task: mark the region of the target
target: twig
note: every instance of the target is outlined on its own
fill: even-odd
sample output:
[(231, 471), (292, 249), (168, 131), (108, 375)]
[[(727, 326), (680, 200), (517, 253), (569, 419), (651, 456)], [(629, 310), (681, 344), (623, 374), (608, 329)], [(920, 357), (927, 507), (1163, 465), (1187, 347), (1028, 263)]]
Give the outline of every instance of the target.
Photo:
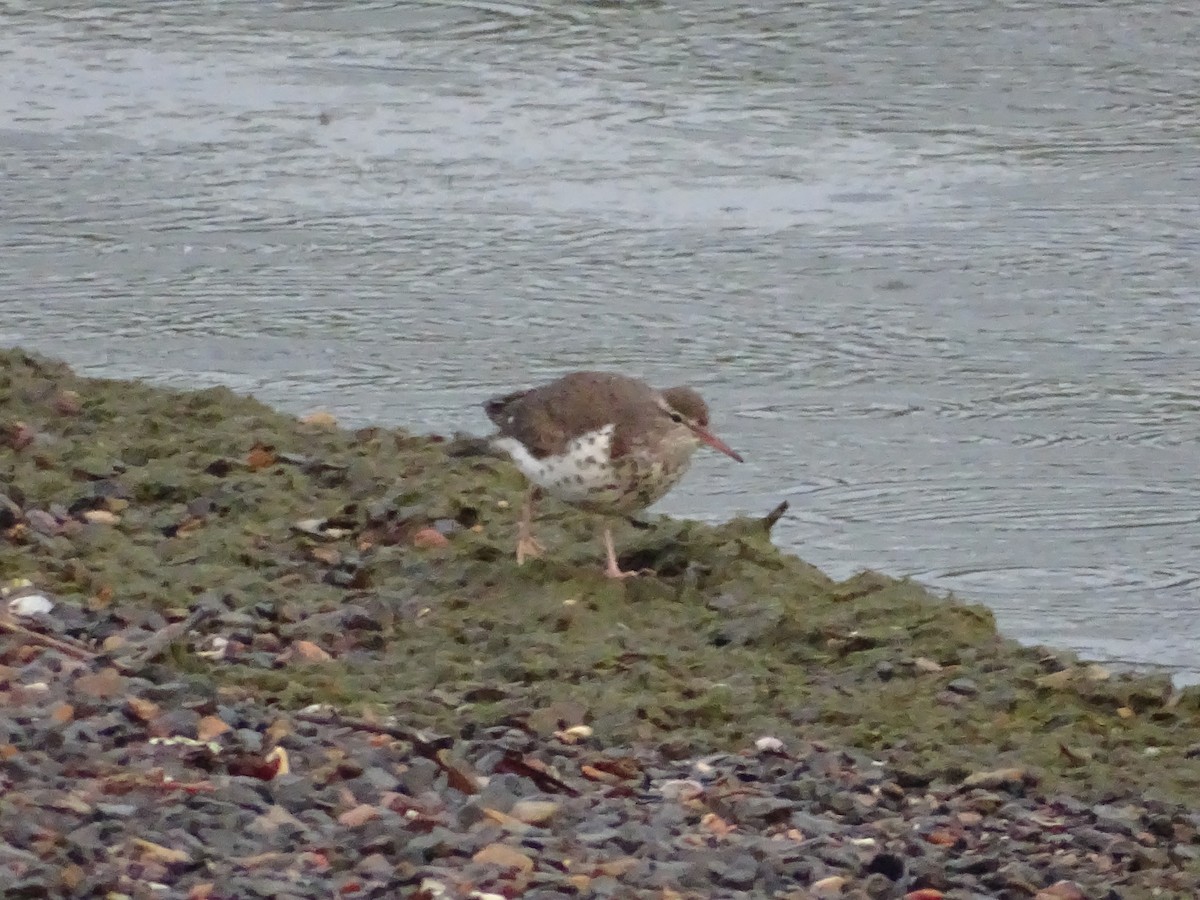
[(345, 727), (360, 731), (387, 736), (409, 742), (420, 755), (436, 760), (438, 751), (443, 748), (443, 743), (436, 740), (430, 740), (423, 737), (417, 732), (406, 727), (385, 725), (358, 718), (344, 716), (336, 712), (325, 714), (298, 712), (291, 715), (294, 720), (333, 727)]
[(156, 634), (134, 646), (130, 652), (121, 657), (112, 659), (111, 664), (122, 672), (129, 674), (139, 671), (153, 659), (165, 651), (168, 647), (181, 640), (190, 632), (206, 621), (216, 616), (216, 611), (208, 607), (200, 607), (192, 612), (186, 619), (163, 628)]
[(90, 661), (96, 658), (97, 654), (80, 643), (69, 639), (62, 639), (50, 636), (30, 629), (12, 620), (6, 615), (0, 615), (0, 631), (19, 635), (31, 642), (79, 660)]
[(778, 521), (785, 514), (789, 507), (788, 501), (784, 500), (762, 518), (761, 522), (765, 529), (769, 532)]

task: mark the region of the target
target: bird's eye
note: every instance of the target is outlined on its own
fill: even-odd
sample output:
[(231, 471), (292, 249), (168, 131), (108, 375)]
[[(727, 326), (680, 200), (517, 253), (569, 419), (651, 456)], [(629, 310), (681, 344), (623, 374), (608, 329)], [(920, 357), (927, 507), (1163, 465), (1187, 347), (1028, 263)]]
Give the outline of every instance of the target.
[(678, 423), (682, 423), (684, 419), (683, 415), (678, 412), (674, 411), (669, 412), (670, 417), (674, 422)]

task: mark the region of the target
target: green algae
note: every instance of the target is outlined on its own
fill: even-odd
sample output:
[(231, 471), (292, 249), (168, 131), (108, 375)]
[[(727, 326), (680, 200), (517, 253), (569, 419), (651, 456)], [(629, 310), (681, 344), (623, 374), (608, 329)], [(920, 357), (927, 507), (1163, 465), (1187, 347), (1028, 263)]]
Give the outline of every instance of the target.
[[(717, 527), (659, 518), (646, 530), (622, 532), (618, 540), (625, 566), (654, 568), (660, 575), (617, 583), (601, 577), (597, 520), (548, 502), (538, 526), (549, 556), (518, 568), (511, 553), (523, 483), (511, 465), (437, 439), (380, 429), (352, 432), (306, 424), (222, 388), (180, 393), (129, 382), (79, 378), (63, 365), (14, 350), (0, 353), (0, 488), (26, 510), (74, 507), (100, 489), (120, 491), (116, 524), (81, 524), (66, 535), (46, 536), (12, 526), (0, 541), (0, 580), (23, 577), (76, 602), (110, 589), (115, 602), (178, 610), (214, 592), (242, 610), (290, 610), (298, 637), (308, 621), (348, 603), (364, 605), (378, 615), (378, 638), (328, 662), (273, 669), (212, 661), (177, 651), (166, 663), (288, 708), (321, 702), (397, 715), (408, 724), (454, 732), (483, 723), (516, 721), (554, 727), (544, 710), (573, 709), (607, 742), (652, 741), (678, 748), (740, 747), (761, 734), (852, 743), (915, 773), (944, 778), (1007, 765), (1030, 767), (1046, 780), (1094, 796), (1130, 789), (1185, 803), (1200, 786), (1198, 693), (1174, 691), (1163, 677), (1090, 673), (1069, 654), (1022, 647), (999, 635), (987, 609), (935, 596), (918, 585), (868, 572), (839, 583), (773, 546), (763, 522), (745, 517)], [(430, 550), (412, 545), (414, 527), (451, 522), (449, 546)], [(344, 523), (344, 534), (295, 527), (310, 520)], [(64, 413), (56, 400), (64, 390), (79, 393), (79, 412)], [(968, 697), (947, 688), (958, 678), (974, 683)]]

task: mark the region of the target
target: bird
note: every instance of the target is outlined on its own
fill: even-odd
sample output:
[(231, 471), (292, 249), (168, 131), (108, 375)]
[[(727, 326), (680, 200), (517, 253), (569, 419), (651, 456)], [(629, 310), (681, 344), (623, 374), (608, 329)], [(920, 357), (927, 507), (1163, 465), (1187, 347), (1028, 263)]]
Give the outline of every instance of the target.
[[(744, 458), (709, 430), (709, 408), (698, 392), (684, 385), (658, 390), (641, 379), (611, 372), (577, 371), (540, 386), (495, 397), (483, 403), (486, 414), (499, 430), (490, 440), (491, 447), (508, 455), (529, 483), (522, 506), (516, 551), (518, 565), (545, 552), (533, 535), (534, 507), (543, 492), (585, 511), (618, 517), (644, 509), (665, 495), (683, 477), (697, 448), (705, 444), (741, 463)], [(610, 527), (606, 522), (603, 533), (606, 555), (605, 576), (624, 579), (637, 573), (619, 568)]]

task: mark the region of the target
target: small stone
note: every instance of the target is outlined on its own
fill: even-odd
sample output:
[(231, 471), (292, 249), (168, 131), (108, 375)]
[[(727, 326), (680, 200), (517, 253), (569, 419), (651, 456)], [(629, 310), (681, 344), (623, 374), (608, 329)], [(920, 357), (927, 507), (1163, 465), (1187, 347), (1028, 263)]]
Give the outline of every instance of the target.
[(126, 686), (126, 680), (117, 669), (109, 667), (94, 673), (81, 676), (75, 682), (75, 689), (79, 692), (95, 698), (105, 698), (117, 696), (125, 692)]
[(472, 860), (477, 863), (492, 865), (502, 868), (522, 872), (531, 872), (534, 865), (533, 861), (529, 856), (510, 846), (498, 843), (494, 843), (486, 846), (473, 855)]
[(1040, 687), (1055, 690), (1065, 689), (1074, 683), (1077, 677), (1077, 670), (1068, 668), (1039, 677), (1035, 683)]
[(589, 726), (581, 724), (572, 727), (554, 732), (555, 737), (560, 741), (567, 744), (573, 745), (589, 738), (593, 736), (594, 730)]
[(196, 727), (196, 739), (203, 742), (209, 741), (230, 730), (230, 725), (217, 716), (210, 715), (201, 718)]
[(336, 821), (347, 827), (356, 828), (376, 818), (380, 815), (378, 808), (369, 804), (362, 804), (339, 815)]
[(949, 830), (944, 828), (935, 828), (924, 835), (925, 841), (936, 846), (953, 846), (958, 843), (960, 836)]
[(979, 690), (977, 685), (973, 680), (966, 678), (960, 678), (949, 682), (946, 686), (948, 690), (961, 696), (972, 697), (977, 695)]
[(290, 648), (293, 658), (306, 663), (318, 663), (332, 661), (332, 656), (317, 644), (306, 640), (299, 640), (294, 642)]
[(30, 529), (39, 534), (47, 536), (57, 535), (61, 529), (58, 521), (53, 515), (43, 510), (34, 509), (24, 512), (24, 518)]
[(926, 674), (933, 674), (941, 671), (943, 667), (935, 661), (924, 657), (917, 657), (913, 663), (915, 668), (918, 672)]
[(306, 425), (329, 430), (333, 430), (337, 428), (337, 420), (329, 411), (319, 410), (308, 414), (300, 418), (300, 423)]
[(78, 415), (83, 409), (81, 398), (78, 392), (71, 390), (60, 390), (54, 395), (53, 404), (55, 409), (60, 415), (71, 416)]
[(789, 824), (801, 833), (803, 837), (813, 837), (830, 834), (837, 830), (835, 823), (826, 818), (801, 811), (791, 813)]
[(662, 783), (659, 788), (660, 793), (667, 799), (682, 802), (691, 800), (703, 794), (705, 789), (703, 785), (698, 781), (690, 779), (672, 779)]
[(1138, 810), (1128, 807), (1118, 807), (1114, 805), (1098, 804), (1092, 808), (1092, 813), (1095, 818), (1097, 825), (1105, 830), (1120, 832), (1124, 834), (1132, 834), (1135, 826), (1139, 824), (1140, 816)]
[(822, 899), (839, 897), (850, 880), (844, 876), (835, 875), (823, 878), (813, 882), (810, 889), (813, 897)]
[(38, 437), (36, 430), (24, 422), (14, 422), (7, 430), (6, 440), (12, 449), (19, 451), (24, 449), (34, 442)]
[(760, 826), (778, 824), (789, 821), (792, 812), (796, 805), (794, 802), (781, 798), (765, 796), (766, 797), (749, 797), (736, 804), (735, 813), (738, 821)]
[(140, 697), (130, 697), (125, 704), (126, 714), (136, 721), (149, 722), (157, 718), (161, 713), (161, 708), (153, 701)]
[(81, 517), (90, 524), (115, 525), (121, 521), (119, 516), (107, 510), (101, 509), (91, 509), (83, 512)]
[(112, 818), (126, 819), (131, 817), (138, 812), (138, 807), (131, 804), (111, 803), (99, 803), (95, 806), (97, 811), (107, 817)]
[(512, 807), (509, 813), (512, 817), (526, 824), (535, 825), (540, 825), (550, 820), (560, 810), (560, 804), (552, 801), (524, 800), (518, 800)]
[(303, 831), (305, 827), (303, 822), (282, 806), (274, 805), (253, 820), (246, 826), (247, 830), (256, 834), (269, 835), (285, 827), (289, 830)]
[(531, 826), (520, 820), (507, 814), (491, 808), (478, 806), (474, 798), (459, 809), (459, 820), (468, 824), (473, 824), (470, 820), (488, 819), (507, 831), (514, 833), (522, 834), (531, 831)]
[(708, 870), (716, 882), (724, 887), (740, 892), (748, 892), (753, 888), (758, 875), (758, 861), (748, 853), (739, 853), (729, 858), (717, 857), (710, 859), (708, 863)]
[(275, 465), (278, 460), (278, 455), (272, 446), (256, 443), (247, 454), (245, 464), (250, 471), (258, 471)]
[(132, 843), (139, 853), (143, 860), (147, 859), (166, 864), (180, 864), (189, 862), (191, 858), (190, 854), (182, 850), (170, 848), (141, 838), (133, 838)]
[(771, 736), (763, 736), (755, 740), (755, 748), (760, 752), (770, 752), (774, 753), (783, 752), (785, 748), (784, 742), (779, 738)]
[(1019, 861), (1013, 861), (1003, 866), (996, 871), (994, 878), (996, 883), (1005, 887), (1022, 891), (1029, 895), (1035, 895), (1038, 891), (1039, 876), (1031, 866)]
[(1042, 890), (1035, 895), (1034, 900), (1087, 900), (1087, 896), (1077, 883), (1064, 880)]
[(436, 529), (431, 527), (427, 527), (419, 530), (412, 537), (411, 542), (414, 547), (421, 549), (434, 549), (448, 546), (450, 542), (446, 536)]
[(1022, 788), (1029, 776), (1025, 769), (1013, 767), (989, 771), (973, 773), (961, 782), (962, 788), (980, 788), (988, 790), (1014, 790)]
[(994, 813), (1004, 805), (1006, 801), (1002, 795), (988, 791), (976, 790), (968, 801), (969, 808), (979, 814), (988, 815)]

